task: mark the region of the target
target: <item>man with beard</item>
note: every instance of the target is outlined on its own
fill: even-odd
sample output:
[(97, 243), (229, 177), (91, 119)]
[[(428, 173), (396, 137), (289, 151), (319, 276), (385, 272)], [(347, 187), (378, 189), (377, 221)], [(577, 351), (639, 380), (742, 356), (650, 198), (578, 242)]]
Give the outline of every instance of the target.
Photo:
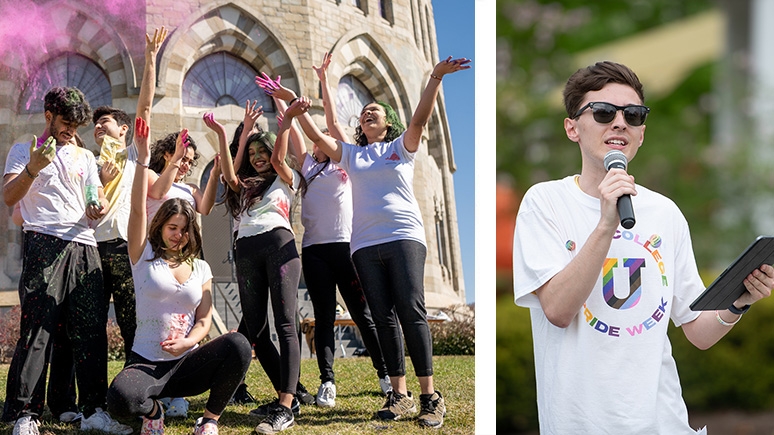
[(46, 94), (44, 103), (46, 127), (40, 140), (33, 136), (32, 142), (14, 144), (7, 157), (4, 175), (3, 195), (6, 206), (13, 207), (19, 201), (24, 224), (25, 237), (20, 291), (23, 295), (20, 335), (8, 374), (3, 421), (15, 421), (14, 435), (37, 435), (40, 415), (29, 406), (36, 385), (45, 379), (55, 325), (64, 325), (72, 345), (78, 387), (80, 412), (84, 413), (80, 429), (98, 429), (109, 433), (130, 434), (132, 428), (117, 423), (104, 411), (107, 387), (106, 318), (100, 260), (96, 241), (90, 220), (98, 220), (107, 212), (108, 203), (103, 193), (93, 153), (69, 143), (78, 128), (89, 121), (91, 109), (82, 92), (74, 87), (54, 87)]

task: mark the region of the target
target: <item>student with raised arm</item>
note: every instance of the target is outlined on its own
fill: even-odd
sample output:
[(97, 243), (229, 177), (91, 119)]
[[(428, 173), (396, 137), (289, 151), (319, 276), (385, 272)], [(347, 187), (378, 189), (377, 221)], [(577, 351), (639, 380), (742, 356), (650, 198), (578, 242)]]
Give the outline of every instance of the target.
[[(426, 246), (420, 209), (413, 193), (414, 160), (420, 144), (424, 127), (432, 113), (443, 75), (470, 68), (468, 59), (454, 59), (450, 57), (435, 65), (408, 128), (404, 128), (394, 110), (385, 103), (369, 103), (362, 110), (354, 144), (343, 143), (321, 133), (307, 112), (298, 117), (306, 135), (334, 162), (347, 172), (352, 181), (353, 201), (353, 229), (350, 243), (353, 260), (376, 325), (392, 388), (383, 407), (376, 413), (380, 419), (391, 420), (403, 418), (417, 411), (414, 399), (406, 384), (402, 330), (421, 390), (419, 425), (437, 428), (442, 426), (446, 410), (444, 399), (433, 383), (432, 342), (426, 315), (423, 280)], [(295, 115), (295, 106), (305, 112), (310, 106), (309, 98), (301, 97), (286, 111), (284, 123)], [(267, 89), (275, 93), (277, 85)]]
[[(204, 115), (204, 123), (218, 134), (223, 176), (229, 188), (226, 194), (226, 206), (232, 216), (240, 218), (236, 244), (236, 266), (243, 317), (248, 336), (257, 350), (256, 355), (267, 373), (279, 369), (280, 375), (268, 375), (278, 395), (278, 401), (255, 429), (257, 433), (274, 433), (284, 430), (294, 424), (294, 416), (291, 409), (299, 377), (300, 363), (300, 347), (296, 328), (297, 292), (301, 271), (301, 266), (290, 221), (290, 209), (297, 193), (304, 185), (302, 176), (285, 162), (287, 151), (288, 129), (283, 124), (276, 139), (272, 134), (263, 132), (251, 135), (246, 143), (248, 150), (240, 168), (236, 170), (226, 147), (225, 128), (216, 121), (210, 112)], [(270, 298), (280, 350), (278, 355), (268, 335), (268, 304)]]
[(115, 422), (104, 410), (107, 385), (107, 357), (106, 314), (102, 309), (104, 301), (100, 261), (92, 222), (102, 218), (109, 207), (102, 190), (93, 153), (70, 143), (78, 127), (87, 124), (92, 110), (80, 89), (70, 87), (54, 87), (46, 93), (44, 105), (46, 123), (40, 142), (35, 137), (31, 143), (18, 143), (11, 148), (6, 161), (3, 190), (4, 203), (11, 208), (19, 201), (24, 224), (25, 238), (22, 273), (19, 290), (24, 293), (21, 316), (20, 335), (8, 373), (3, 421), (15, 421), (14, 434), (37, 435), (40, 415), (30, 407), (32, 394), (39, 382), (45, 383), (49, 352), (53, 343), (53, 325), (66, 321), (66, 330), (71, 342), (78, 386), (79, 407), (84, 417), (81, 421), (81, 429), (96, 429), (117, 434), (131, 433), (131, 428)]
[(151, 221), (155, 213), (163, 202), (172, 198), (180, 198), (189, 202), (197, 212), (203, 215), (208, 215), (212, 210), (215, 203), (220, 172), (220, 164), (215, 164), (205, 189), (201, 190), (196, 184), (182, 182), (184, 178), (190, 174), (192, 168), (200, 157), (196, 144), (191, 137), (186, 136), (185, 141), (181, 142), (176, 140), (183, 132), (174, 132), (155, 142), (151, 148), (148, 199), (148, 220)]
[[(251, 346), (242, 334), (228, 333), (198, 345), (210, 332), (212, 309), (212, 274), (209, 265), (199, 258), (201, 251), (201, 234), (193, 207), (185, 199), (173, 198), (163, 203), (151, 222), (147, 222), (146, 207), (150, 153), (147, 141), (149, 127), (138, 117), (136, 130), (138, 151), (137, 166), (132, 188), (128, 238), (128, 247), (137, 301), (137, 330), (131, 353), (123, 369), (113, 381), (108, 392), (109, 409), (116, 415), (126, 417), (141, 416), (143, 420), (141, 435), (158, 435), (164, 432), (164, 411), (159, 398), (193, 396), (210, 391), (203, 416), (197, 419), (193, 431), (194, 435), (217, 435), (218, 420), (249, 367), (251, 356)], [(184, 133), (176, 139), (182, 143)]]
[[(130, 354), (136, 328), (135, 298), (127, 247), (127, 229), (130, 206), (130, 196), (137, 157), (137, 149), (132, 140), (132, 120), (126, 112), (118, 108), (101, 106), (94, 110), (93, 118), (95, 143), (101, 147), (100, 157), (97, 162), (100, 167), (100, 178), (105, 188), (105, 194), (110, 206), (108, 213), (97, 223), (95, 234), (103, 267), (103, 277), (106, 296), (104, 310), (108, 312), (110, 300), (112, 296), (116, 319), (124, 344), (125, 356)], [(149, 124), (156, 79), (156, 55), (167, 35), (167, 30), (163, 27), (155, 30), (152, 37), (146, 34), (145, 63), (136, 110), (138, 116)]]
[[(350, 254), (350, 241), (352, 230), (352, 186), (348, 175), (313, 143), (312, 153), (307, 152), (304, 140), (299, 129), (293, 125), (292, 132), (296, 135), (290, 146), (291, 153), (301, 166), (301, 172), (307, 182), (307, 189), (303, 196), (301, 215), (302, 223), (305, 229), (302, 242), (302, 263), (305, 280), (314, 309), (315, 325), (315, 349), (321, 381), (316, 398), (317, 405), (323, 407), (334, 407), (337, 392), (333, 367), (336, 347), (334, 331), (337, 301), (337, 286), (358, 329), (376, 371), (381, 391), (385, 394), (392, 389), (380, 346), (376, 328)], [(313, 67), (321, 82), (327, 127), (335, 139), (344, 140), (345, 133), (336, 120), (335, 106), (330, 98), (327, 80), (327, 70), (332, 56), (326, 52), (320, 67)], [(286, 103), (280, 98), (275, 97), (278, 106), (283, 113)]]

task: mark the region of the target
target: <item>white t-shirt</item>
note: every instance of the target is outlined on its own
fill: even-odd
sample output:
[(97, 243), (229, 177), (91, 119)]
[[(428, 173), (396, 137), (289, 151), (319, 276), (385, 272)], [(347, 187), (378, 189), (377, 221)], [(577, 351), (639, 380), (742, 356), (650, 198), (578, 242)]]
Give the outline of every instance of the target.
[(352, 186), (347, 173), (331, 161), (326, 164), (316, 162), (308, 152), (302, 166), (302, 174), (308, 183), (312, 176), (318, 174), (307, 187), (307, 191), (303, 199), (301, 217), (304, 228), (302, 247), (306, 247), (316, 244), (344, 242), (349, 242), (352, 231)]
[(157, 361), (177, 360), (196, 346), (177, 357), (162, 350), (160, 344), (164, 340), (188, 336), (195, 322), (195, 313), (202, 299), (202, 287), (212, 276), (210, 266), (204, 260), (194, 259), (192, 274), (184, 284), (180, 284), (170, 271), (168, 263), (160, 258), (148, 262), (153, 256), (150, 243), (146, 243), (142, 256), (136, 264), (132, 264), (132, 272), (136, 296), (136, 315), (137, 327), (132, 350), (148, 360)]
[(542, 434), (695, 434), (690, 427), (667, 332), (669, 318), (677, 326), (695, 320), (699, 314), (690, 310), (689, 305), (704, 289), (695, 261), (687, 222), (677, 206), (668, 198), (638, 185), (632, 200), (638, 222), (630, 231), (620, 228), (615, 234), (606, 260), (589, 298), (567, 328), (559, 328), (548, 321), (534, 291), (563, 269), (580, 252), (600, 217), (599, 200), (582, 192), (571, 176), (561, 180), (539, 183), (528, 190), (519, 209), (514, 238), (514, 291), (516, 304), (530, 308), (533, 334), (540, 428)]
[[(73, 241), (96, 247), (93, 227), (97, 222), (90, 221), (86, 215), (85, 190), (86, 185), (102, 186), (98, 175), (95, 157), (91, 151), (71, 144), (61, 146), (56, 146), (56, 155), (53, 161), (43, 169), (33, 181), (27, 193), (20, 201), (21, 214), (24, 220), (23, 229), (53, 236), (69, 241)], [(4, 174), (17, 174), (22, 177), (28, 177), (24, 168), (30, 159), (29, 142), (14, 144), (7, 157)]]
[(196, 210), (196, 206), (195, 199), (193, 195), (193, 187), (188, 184), (180, 182), (174, 182), (168, 192), (160, 199), (155, 199), (149, 196), (146, 198), (147, 220), (149, 229), (153, 218), (163, 203), (169, 199), (180, 198), (185, 200), (190, 203), (194, 210)]
[(290, 211), (301, 180), (299, 173), (294, 170), (293, 174), (292, 187), (284, 182), (279, 175), (275, 179), (266, 191), (261, 199), (248, 209), (240, 214), (238, 238), (248, 237), (270, 231), (275, 228), (286, 228), (292, 232), (290, 220)]
[(131, 206), (131, 193), (138, 154), (137, 146), (133, 144), (121, 152), (126, 152), (126, 160), (120, 175), (121, 179), (118, 181), (118, 185), (111, 195), (106, 194), (110, 207), (107, 213), (98, 223), (95, 229), (95, 236), (97, 241), (100, 242), (116, 239), (128, 240), (128, 222)]
[(360, 146), (339, 142), (342, 150), (342, 158), (338, 165), (348, 173), (352, 181), (353, 197), (353, 228), (351, 240), (351, 253), (361, 248), (398, 240), (414, 240), (426, 246), (424, 229), (420, 209), (413, 192), (414, 161), (416, 154), (408, 152), (403, 145), (404, 134), (391, 142), (383, 142)]

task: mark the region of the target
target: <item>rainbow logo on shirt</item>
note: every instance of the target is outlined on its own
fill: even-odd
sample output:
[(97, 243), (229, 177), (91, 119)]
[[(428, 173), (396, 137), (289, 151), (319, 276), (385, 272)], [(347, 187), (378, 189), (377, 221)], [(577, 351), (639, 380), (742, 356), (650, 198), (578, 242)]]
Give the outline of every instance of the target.
[[(614, 234), (613, 240), (618, 239), (636, 244), (644, 250), (644, 256), (640, 258), (608, 258), (604, 261), (602, 269), (602, 298), (610, 309), (619, 310), (630, 310), (642, 302), (643, 291), (657, 291), (657, 289), (642, 289), (642, 273), (646, 268), (655, 264), (661, 276), (662, 287), (669, 287), (668, 278), (666, 274), (666, 267), (659, 249), (663, 242), (660, 236), (655, 234), (646, 238), (631, 231), (618, 231)], [(614, 325), (599, 318), (604, 312), (594, 313), (584, 303), (581, 315), (584, 322), (598, 332), (614, 337), (628, 336), (635, 337), (644, 333), (658, 325), (664, 318), (668, 318), (667, 308), (668, 302), (662, 297), (648, 317), (632, 325)], [(628, 294), (624, 297), (617, 296), (615, 291), (616, 283), (621, 284), (622, 279), (615, 280), (615, 270), (623, 268), (627, 269), (628, 284)], [(626, 292), (618, 291), (619, 296)], [(592, 293), (591, 297), (595, 297), (596, 293)]]

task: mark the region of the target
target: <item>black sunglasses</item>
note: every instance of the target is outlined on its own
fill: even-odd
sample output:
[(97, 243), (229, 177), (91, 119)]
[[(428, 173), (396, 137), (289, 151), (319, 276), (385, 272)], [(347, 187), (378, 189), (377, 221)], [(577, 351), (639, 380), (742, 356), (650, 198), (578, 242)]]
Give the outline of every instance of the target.
[(623, 111), (625, 121), (630, 125), (635, 127), (643, 125), (650, 110), (651, 109), (643, 105), (636, 105), (618, 106), (610, 103), (602, 102), (589, 102), (577, 111), (573, 119), (577, 119), (587, 108), (591, 108), (595, 122), (606, 124), (612, 122), (619, 110)]

